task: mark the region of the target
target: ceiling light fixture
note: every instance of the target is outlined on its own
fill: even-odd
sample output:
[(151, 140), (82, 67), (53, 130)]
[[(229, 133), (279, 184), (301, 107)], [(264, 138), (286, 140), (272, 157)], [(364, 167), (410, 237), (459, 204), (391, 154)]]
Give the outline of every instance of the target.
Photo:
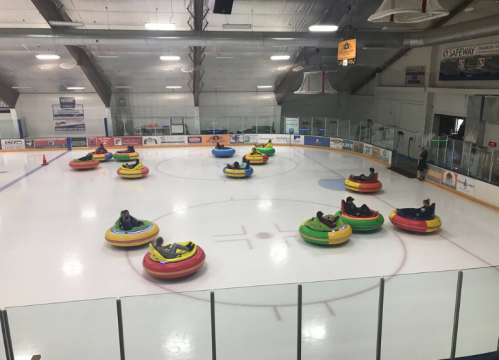
[(40, 54), (35, 56), (37, 57), (35, 58), (42, 60), (55, 60), (60, 59), (60, 56), (55, 54)]
[(67, 90), (83, 90), (86, 88), (84, 87), (66, 87)]
[(194, 68), (192, 67), (185, 67), (181, 68), (181, 71), (185, 73), (190, 73), (194, 71)]
[(294, 40), (296, 38), (271, 38), (275, 40), (286, 41)]
[(147, 30), (174, 30), (176, 29), (176, 25), (175, 24), (157, 23), (147, 23), (146, 22), (145, 27)]
[(264, 96), (260, 98), (264, 99), (268, 99), (272, 97), (270, 96)]
[(252, 29), (252, 25), (250, 24), (223, 24), (222, 27), (225, 30), (229, 29), (234, 30), (247, 30)]
[(13, 86), (12, 89), (29, 89), (32, 87), (26, 86)]
[(309, 31), (314, 32), (334, 32), (338, 30), (338, 26), (334, 25), (313, 25), (309, 27)]
[(294, 72), (298, 72), (304, 69), (304, 67), (302, 66), (298, 66), (294, 68), (293, 69)]
[(166, 86), (167, 89), (180, 89), (183, 87), (181, 86)]
[(385, 50), (388, 48), (384, 46), (365, 46), (364, 45), (363, 50)]
[(98, 58), (119, 58), (119, 56), (117, 55), (97, 55)]
[(180, 60), (180, 56), (160, 56), (160, 60), (165, 61), (176, 61)]
[(82, 27), (85, 25), (81, 22), (63, 21), (49, 21), (49, 24), (54, 27), (64, 27), (71, 26), (78, 27)]
[(278, 70), (280, 71), (287, 70), (287, 67), (279, 67)]
[(116, 89), (128, 89), (132, 88), (132, 86), (115, 86)]
[(234, 59), (234, 57), (228, 56), (217, 56), (216, 59)]
[(171, 68), (163, 68), (164, 71), (173, 71), (173, 69)]
[(257, 88), (260, 89), (264, 89), (273, 88), (273, 85), (257, 85)]
[(170, 99), (180, 99), (180, 96), (171, 96)]
[(282, 60), (289, 60), (290, 58), (290, 56), (288, 55), (273, 55), (275, 56), (271, 56), (270, 59), (275, 61)]

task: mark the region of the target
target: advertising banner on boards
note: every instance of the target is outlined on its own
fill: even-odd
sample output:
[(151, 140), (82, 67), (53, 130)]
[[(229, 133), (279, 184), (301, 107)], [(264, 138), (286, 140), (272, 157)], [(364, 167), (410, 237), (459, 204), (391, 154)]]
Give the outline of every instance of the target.
[(344, 150), (353, 151), (354, 149), (354, 142), (350, 140), (343, 140), (342, 143), (342, 149)]
[(114, 146), (114, 142), (112, 137), (88, 137), (87, 139), (88, 147), (99, 147), (101, 143), (102, 144), (106, 147), (112, 147)]
[(342, 149), (343, 147), (343, 139), (337, 138), (330, 138), (330, 147), (336, 149)]
[(146, 136), (142, 137), (143, 143), (143, 145), (147, 146), (162, 145), (186, 145), (187, 143), (187, 136), (179, 135), (173, 135), (171, 136)]
[(369, 144), (364, 143), (364, 154), (370, 156), (372, 156), (372, 146), (373, 145)]
[(474, 196), (476, 181), (475, 179), (459, 174), (458, 174), (456, 190), (460, 192), (469, 196), (474, 197)]
[(291, 143), (293, 144), (300, 145), (304, 145), (304, 136), (300, 135), (292, 135), (291, 138)]
[(441, 182), (442, 174), (442, 169), (438, 167), (428, 164), (428, 172), (426, 177), (430, 180), (435, 182), (439, 183)]
[(1, 146), (3, 150), (21, 149), (25, 149), (25, 143), (24, 139), (2, 139), (1, 142)]
[(25, 148), (28, 149), (34, 149), (35, 147), (34, 140), (32, 139), (24, 139), (25, 144)]
[(324, 147), (330, 147), (330, 138), (313, 136), (305, 136), (304, 144), (306, 145)]
[(237, 144), (244, 143), (244, 135), (242, 134), (234, 134), (230, 135), (230, 142), (233, 144)]
[(354, 144), (354, 149), (353, 147), (354, 152), (361, 153), (363, 153), (364, 145), (364, 143), (355, 141)]
[(114, 146), (130, 146), (128, 145), (138, 146), (142, 145), (142, 137), (138, 136), (134, 136), (136, 137), (115, 137), (113, 138), (113, 142)]
[(372, 149), (373, 154), (372, 156), (381, 161), (387, 164), (391, 164), (392, 151), (373, 146)]
[(200, 135), (189, 135), (188, 138), (188, 144), (195, 144), (202, 145), (203, 141), (202, 136)]
[(211, 145), (215, 146), (217, 142), (221, 144), (229, 144), (230, 142), (230, 135), (226, 134), (219, 134), (215, 135), (202, 135), (202, 144), (205, 145)]
[(261, 134), (259, 135), (258, 136), (258, 143), (262, 144), (267, 143), (270, 139), (273, 143), (278, 144), (289, 144), (290, 142), (290, 135), (286, 135), (268, 134)]
[(87, 147), (87, 138), (85, 137), (73, 137), (75, 138), (71, 138), (71, 143), (72, 147)]
[(34, 144), (35, 148), (39, 148), (43, 149), (48, 148), (66, 148), (67, 146), (67, 138), (51, 138), (47, 139), (34, 139)]
[(457, 174), (453, 172), (448, 170), (442, 169), (440, 183), (454, 190), (456, 190), (457, 184)]
[(244, 137), (244, 142), (247, 143), (253, 144), (258, 142), (258, 135), (256, 134), (245, 134)]

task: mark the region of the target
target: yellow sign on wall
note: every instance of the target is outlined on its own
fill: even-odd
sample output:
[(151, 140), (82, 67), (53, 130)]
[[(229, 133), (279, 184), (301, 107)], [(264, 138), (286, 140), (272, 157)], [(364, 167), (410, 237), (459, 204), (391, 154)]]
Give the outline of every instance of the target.
[(356, 39), (352, 39), (348, 40), (342, 41), (338, 43), (338, 61), (348, 60), (357, 58), (356, 57)]

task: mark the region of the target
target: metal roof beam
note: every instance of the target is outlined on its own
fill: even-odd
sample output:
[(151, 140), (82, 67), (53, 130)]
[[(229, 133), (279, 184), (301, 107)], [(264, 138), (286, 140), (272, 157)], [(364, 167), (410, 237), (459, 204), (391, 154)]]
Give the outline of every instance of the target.
[[(84, 47), (72, 46), (66, 46), (66, 48), (76, 61), (94, 88), (106, 107), (110, 107), (111, 99), (111, 88), (102, 75), (102, 71), (99, 70), (97, 65), (94, 63)], [(32, 2), (47, 22), (54, 21), (71, 21), (71, 19), (65, 12), (63, 8), (64, 6), (57, 0), (32, 0)]]
[(12, 87), (1, 81), (0, 82), (0, 100), (4, 102), (5, 104), (11, 108), (15, 108), (18, 98), (20, 94), (16, 90), (12, 89)]

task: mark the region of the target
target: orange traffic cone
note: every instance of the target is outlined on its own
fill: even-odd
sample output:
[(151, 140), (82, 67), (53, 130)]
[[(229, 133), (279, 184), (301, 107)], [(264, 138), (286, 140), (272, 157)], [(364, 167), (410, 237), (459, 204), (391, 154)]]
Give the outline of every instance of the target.
[(49, 165), (49, 164), (46, 159), (45, 155), (43, 155), (43, 160), (42, 165)]

